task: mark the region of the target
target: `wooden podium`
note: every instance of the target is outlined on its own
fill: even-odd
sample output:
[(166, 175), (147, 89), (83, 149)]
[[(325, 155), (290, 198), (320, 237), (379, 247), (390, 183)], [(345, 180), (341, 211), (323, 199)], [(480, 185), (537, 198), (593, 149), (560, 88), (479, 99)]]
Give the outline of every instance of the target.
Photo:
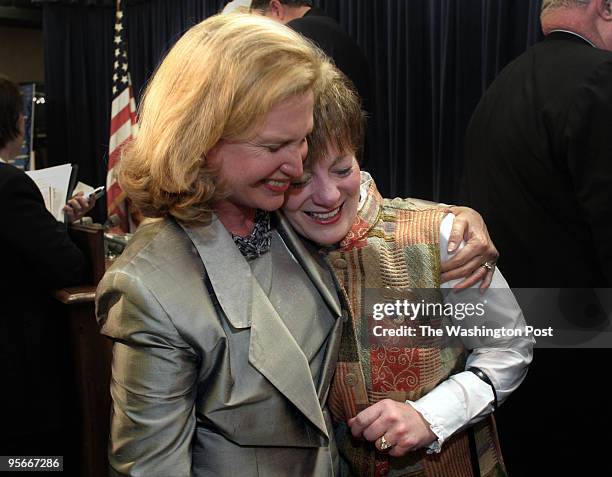
[(110, 371), (112, 356), (112, 342), (100, 334), (95, 317), (95, 293), (97, 284), (105, 272), (104, 233), (102, 226), (85, 226), (75, 225), (68, 228), (72, 239), (85, 254), (90, 266), (88, 283), (82, 286), (63, 289), (54, 293), (55, 298), (62, 303), (62, 317), (68, 321), (72, 377), (79, 404), (80, 442), (79, 448), (81, 468), (80, 475), (90, 477), (106, 477), (108, 473), (108, 463), (107, 452), (110, 416)]

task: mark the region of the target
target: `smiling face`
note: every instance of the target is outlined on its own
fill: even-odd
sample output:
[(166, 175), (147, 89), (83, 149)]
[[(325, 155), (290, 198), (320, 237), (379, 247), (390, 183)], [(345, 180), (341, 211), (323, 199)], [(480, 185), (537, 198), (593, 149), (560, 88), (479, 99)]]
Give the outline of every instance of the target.
[(312, 91), (283, 100), (270, 109), (262, 125), (250, 140), (239, 142), (220, 141), (207, 153), (207, 160), (211, 165), (219, 168), (218, 179), (229, 192), (228, 196), (214, 205), (222, 222), (225, 214), (250, 216), (255, 208), (272, 211), (282, 207), (285, 193), (293, 180), (303, 174), (303, 162), (308, 151), (306, 137), (312, 128), (313, 95)]
[(300, 179), (293, 181), (291, 186), (286, 195), (286, 201), (283, 207), (284, 213), (296, 231), (301, 235), (321, 245), (331, 245), (340, 241), (346, 236), (356, 219), (359, 205), (360, 183), (360, 169), (353, 154), (340, 154), (335, 147), (330, 146), (326, 157), (314, 163), (310, 169), (306, 171)]

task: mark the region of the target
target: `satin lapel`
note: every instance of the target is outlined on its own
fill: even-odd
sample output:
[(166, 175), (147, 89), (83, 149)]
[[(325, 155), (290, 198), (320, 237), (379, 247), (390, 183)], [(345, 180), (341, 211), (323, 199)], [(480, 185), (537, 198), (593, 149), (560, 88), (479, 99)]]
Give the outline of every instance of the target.
[(249, 362), (261, 373), (315, 425), (327, 437), (328, 435), (320, 403), (315, 389), (309, 364), (306, 357), (292, 335), (279, 316), (258, 283), (253, 282), (253, 318), (251, 328), (251, 336), (249, 354)]
[(342, 310), (335, 281), (325, 265), (317, 263), (302, 241), (292, 228), (282, 213), (278, 212), (274, 214), (277, 221), (277, 228), (287, 246), (306, 272), (316, 287), (336, 319), (334, 326), (331, 330), (317, 393), (321, 406), (326, 402), (331, 380), (333, 376), (338, 356), (343, 323), (347, 319), (346, 315)]
[(319, 400), (322, 406), (326, 403), (332, 378), (334, 374), (339, 353), (341, 337), (342, 337), (342, 328), (344, 324), (344, 318), (342, 317), (337, 319), (331, 331), (327, 349), (324, 359), (322, 372), (317, 392)]
[(179, 223), (196, 248), (205, 268), (216, 297), (228, 320), (236, 328), (246, 328), (251, 326), (253, 286), (254, 280), (249, 266), (235, 245), (230, 235), (215, 215), (209, 226), (188, 227)]
[(214, 216), (210, 226), (190, 228), (180, 224), (198, 251), (217, 299), (227, 318), (235, 328), (244, 328), (251, 327), (249, 362), (263, 375), (315, 425), (328, 438), (325, 422), (307, 359), (302, 351), (252, 274), (250, 267), (238, 250), (230, 235), (218, 219)]
[(340, 317), (342, 312), (335, 285), (331, 278), (330, 274), (326, 268), (322, 268), (311, 255), (300, 238), (294, 231), (284, 216), (279, 211), (274, 214), (277, 224), (277, 229), (291, 252), (298, 261), (316, 287), (335, 317)]

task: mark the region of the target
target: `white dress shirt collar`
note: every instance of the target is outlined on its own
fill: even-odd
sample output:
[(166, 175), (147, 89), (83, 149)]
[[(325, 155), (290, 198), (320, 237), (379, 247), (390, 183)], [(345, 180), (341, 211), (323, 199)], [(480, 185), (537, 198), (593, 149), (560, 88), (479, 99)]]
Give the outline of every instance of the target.
[(590, 44), (591, 46), (596, 47), (596, 45), (588, 39), (581, 35), (575, 32), (569, 30), (559, 29), (555, 29), (550, 32), (550, 33), (559, 32), (567, 33), (578, 37), (582, 39), (586, 42)]

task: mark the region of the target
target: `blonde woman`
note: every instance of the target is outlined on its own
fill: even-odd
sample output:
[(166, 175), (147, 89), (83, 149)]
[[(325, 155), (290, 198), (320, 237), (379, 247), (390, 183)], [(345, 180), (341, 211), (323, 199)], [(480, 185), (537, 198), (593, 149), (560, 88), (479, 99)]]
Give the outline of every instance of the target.
[(130, 244), (99, 285), (96, 309), (102, 333), (114, 340), (111, 392), (113, 401), (109, 456), (111, 475), (149, 476), (336, 476), (339, 466), (330, 417), (325, 403), (334, 369), (344, 316), (329, 272), (312, 255), (291, 230), (268, 214), (281, 207), (291, 182), (303, 174), (302, 162), (307, 154), (306, 135), (311, 131), (314, 91), (320, 89), (321, 71), (327, 61), (295, 32), (264, 18), (246, 15), (230, 14), (210, 18), (189, 30), (167, 54), (148, 86), (140, 110), (140, 134), (121, 160), (120, 184), (144, 216), (156, 219), (139, 228)]

